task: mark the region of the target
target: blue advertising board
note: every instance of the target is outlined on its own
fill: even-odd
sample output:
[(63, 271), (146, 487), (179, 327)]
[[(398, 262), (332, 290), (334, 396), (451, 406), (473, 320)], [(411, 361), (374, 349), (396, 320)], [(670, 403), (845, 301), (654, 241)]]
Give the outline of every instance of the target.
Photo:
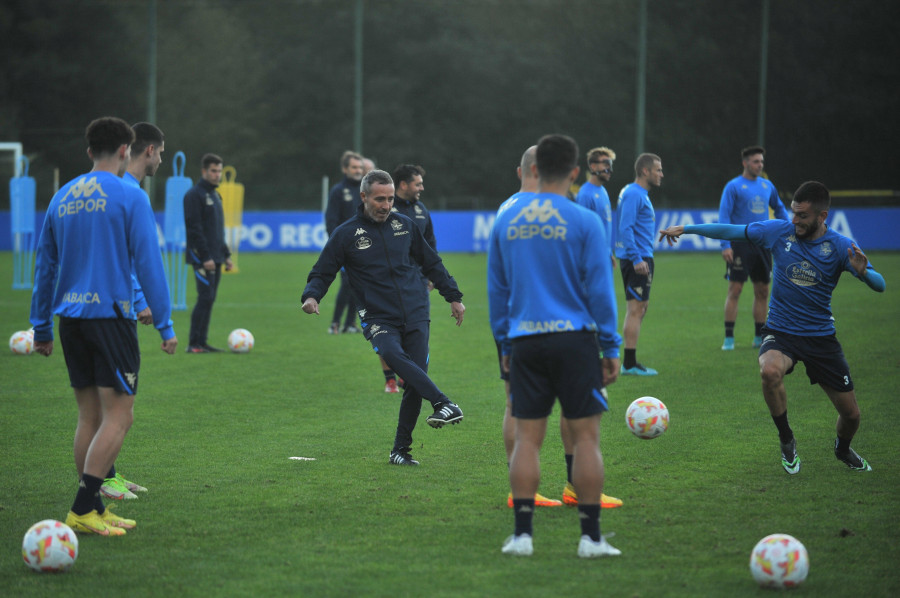
[[(318, 212), (294, 211), (251, 212), (243, 213), (240, 252), (288, 252), (301, 251), (318, 252), (327, 240), (322, 214)], [(900, 208), (848, 208), (834, 210), (829, 213), (828, 224), (832, 229), (855, 240), (863, 250), (900, 250), (900, 235), (895, 234), (900, 228)], [(486, 252), (495, 212), (463, 211), (432, 212), (435, 234), (440, 252)], [(657, 229), (672, 225), (716, 222), (717, 210), (656, 210)], [(658, 251), (719, 251), (719, 241), (686, 234), (674, 248), (670, 248), (664, 243), (657, 243)], [(12, 249), (10, 234), (10, 212), (0, 212), (0, 250), (8, 251)], [(156, 215), (161, 242), (163, 238), (164, 214), (160, 211)], [(40, 231), (44, 213), (35, 214), (36, 221), (35, 230)]]

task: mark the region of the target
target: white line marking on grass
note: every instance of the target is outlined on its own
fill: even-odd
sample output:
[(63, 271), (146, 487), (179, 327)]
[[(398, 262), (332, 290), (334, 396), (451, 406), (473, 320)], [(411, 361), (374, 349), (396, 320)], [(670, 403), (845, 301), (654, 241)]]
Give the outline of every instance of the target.
[(316, 459), (315, 458), (292, 456), (294, 457), (289, 457), (290, 460), (309, 461), (315, 461)]

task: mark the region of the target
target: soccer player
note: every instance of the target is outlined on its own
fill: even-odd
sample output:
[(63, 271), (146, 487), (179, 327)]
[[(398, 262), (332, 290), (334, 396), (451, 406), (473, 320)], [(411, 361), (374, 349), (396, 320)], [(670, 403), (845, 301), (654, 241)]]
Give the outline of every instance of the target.
[[(587, 154), (587, 162), (589, 178), (581, 187), (576, 197), (576, 202), (600, 215), (605, 227), (608, 239), (612, 242), (612, 234), (613, 218), (610, 199), (607, 191), (604, 185), (609, 183), (613, 170), (613, 165), (616, 155), (614, 151), (606, 147), (598, 147), (590, 150)], [(611, 252), (611, 258), (615, 268), (615, 257)]]
[(221, 352), (221, 349), (210, 346), (207, 341), (212, 309), (216, 298), (223, 266), (230, 271), (233, 267), (230, 250), (225, 242), (223, 200), (216, 190), (222, 180), (223, 158), (207, 152), (201, 159), (201, 179), (185, 193), (183, 201), (187, 244), (186, 261), (194, 269), (197, 292), (197, 300), (191, 315), (191, 320), (188, 353), (196, 354), (201, 353)]
[(546, 135), (538, 142), (533, 170), (539, 176), (539, 193), (511, 199), (499, 213), (491, 232), (488, 261), (488, 288), (491, 328), (503, 355), (509, 355), (511, 400), (516, 435), (509, 473), (514, 505), (515, 531), (504, 543), (502, 553), (525, 556), (532, 555), (533, 512), (540, 479), (539, 451), (546, 432), (547, 419), (557, 397), (574, 443), (573, 480), (579, 497), (578, 510), (581, 533), (577, 554), (585, 558), (622, 554), (601, 536), (599, 523), (604, 475), (602, 455), (599, 449), (600, 414), (608, 409), (605, 386), (614, 382), (619, 372), (617, 318), (608, 241), (600, 217), (569, 200), (565, 194), (579, 174), (577, 143), (563, 135)]
[(309, 314), (319, 314), (319, 304), (340, 269), (344, 268), (354, 294), (361, 302), (359, 309), (365, 337), (386, 363), (405, 380), (405, 388), (400, 406), (394, 444), (389, 459), (390, 464), (414, 466), (420, 463), (411, 456), (412, 436), (421, 408), (423, 398), (430, 402), (435, 411), (425, 419), (434, 429), (463, 420), (463, 412), (427, 376), (428, 359), (429, 299), (427, 288), (421, 283), (420, 270), (431, 281), (448, 303), (458, 326), (462, 324), (465, 308), (461, 302), (462, 294), (437, 254), (426, 241), (419, 228), (408, 218), (392, 211), (395, 189), (391, 176), (382, 170), (373, 170), (363, 177), (360, 189), (361, 202), (356, 216), (338, 227), (329, 239), (309, 274), (302, 298), (302, 310)]
[[(724, 311), (725, 338), (721, 350), (734, 350), (734, 329), (738, 311), (738, 304), (743, 285), (749, 277), (753, 284), (754, 296), (752, 312), (755, 324), (753, 347), (760, 347), (762, 340), (761, 330), (765, 324), (771, 269), (771, 254), (747, 242), (721, 240), (722, 257), (726, 263), (726, 278), (729, 282)], [(768, 219), (770, 207), (778, 218), (788, 221), (790, 217), (773, 184), (762, 176), (764, 165), (765, 150), (760, 146), (752, 146), (742, 149), (743, 173), (727, 183), (721, 196), (718, 222), (724, 224), (748, 224), (752, 222)]]
[[(326, 232), (330, 237), (338, 226), (354, 216), (360, 203), (360, 182), (364, 173), (364, 158), (358, 153), (348, 150), (342, 154), (340, 162), (344, 176), (342, 180), (331, 188), (325, 214), (325, 220)], [(353, 333), (360, 331), (356, 328), (355, 301), (342, 270), (340, 287), (335, 299), (335, 305), (331, 323), (328, 334)], [(343, 328), (341, 328), (340, 320), (346, 309)]]
[[(535, 506), (546, 507), (555, 507), (564, 503), (571, 506), (578, 505), (578, 497), (572, 482), (573, 444), (565, 416), (560, 416), (560, 432), (563, 444), (567, 475), (567, 481), (562, 494), (562, 501), (548, 498), (539, 493), (535, 493)], [(531, 146), (525, 151), (517, 168), (517, 175), (521, 182), (520, 190), (504, 202), (498, 209), (498, 216), (513, 201), (527, 201), (535, 195), (538, 189), (538, 176), (533, 168), (537, 146)], [(514, 421), (511, 411), (509, 372), (509, 354), (504, 355), (501, 346), (497, 343), (498, 358), (500, 363), (500, 377), (504, 382), (506, 398), (506, 405), (502, 427), (502, 431), (508, 466), (510, 462), (515, 442), (514, 429)], [(615, 508), (623, 504), (620, 499), (601, 493), (601, 508)], [(510, 492), (507, 501), (509, 507), (514, 508), (512, 491)]]
[[(145, 176), (154, 176), (161, 163), (161, 155), (164, 150), (164, 134), (157, 126), (142, 121), (131, 126), (136, 136), (131, 148), (130, 159), (123, 180), (139, 189)], [(136, 492), (148, 492), (147, 488), (125, 478), (117, 472), (114, 463), (101, 486), (101, 493), (108, 498), (117, 500), (138, 498)], [(152, 312), (147, 303), (142, 290), (134, 274), (132, 274), (135, 296), (132, 311), (139, 322), (145, 325), (153, 324)], [(141, 192), (149, 203), (149, 198), (141, 189)]]
[(838, 412), (834, 453), (838, 460), (857, 471), (871, 471), (871, 466), (849, 446), (860, 424), (860, 414), (848, 365), (836, 336), (831, 306), (832, 293), (844, 270), (860, 279), (878, 293), (885, 290), (884, 278), (871, 267), (865, 255), (852, 240), (830, 229), (825, 223), (830, 205), (830, 193), (822, 183), (810, 181), (800, 185), (793, 197), (791, 222), (777, 219), (754, 222), (747, 225), (710, 224), (669, 227), (661, 232), (660, 240), (666, 238), (671, 246), (681, 234), (698, 234), (708, 237), (736, 241), (745, 240), (772, 252), (775, 266), (773, 287), (759, 353), (759, 361), (763, 395), (779, 434), (782, 466), (789, 475), (798, 474), (801, 465), (793, 432), (788, 422), (786, 393), (783, 378), (792, 372), (797, 362), (803, 360), (810, 383), (821, 387)]
[(635, 161), (635, 181), (621, 190), (618, 202), (618, 233), (614, 254), (619, 258), (626, 299), (626, 314), (623, 325), (624, 349), (624, 360), (621, 373), (625, 375), (652, 376), (657, 375), (657, 371), (638, 362), (636, 357), (637, 345), (642, 323), (647, 310), (654, 271), (653, 244), (655, 237), (655, 213), (648, 192), (652, 187), (660, 187), (664, 174), (659, 156), (644, 152)]
[(30, 319), (35, 331), (35, 351), (47, 357), (53, 353), (53, 314), (59, 315), (59, 336), (79, 412), (74, 442), (74, 456), (80, 484), (65, 523), (76, 531), (106, 536), (123, 534), (136, 526), (135, 521), (114, 515), (102, 502), (100, 488), (121, 447), (133, 419), (134, 399), (137, 391), (140, 358), (133, 307), (132, 271), (142, 283), (154, 322), (162, 338), (162, 350), (171, 355), (178, 344), (170, 321), (171, 305), (151, 207), (145, 195), (122, 180), (135, 136), (130, 126), (119, 118), (106, 117), (91, 121), (85, 132), (93, 169), (64, 185), (52, 198), (43, 224), (35, 262), (35, 278)]

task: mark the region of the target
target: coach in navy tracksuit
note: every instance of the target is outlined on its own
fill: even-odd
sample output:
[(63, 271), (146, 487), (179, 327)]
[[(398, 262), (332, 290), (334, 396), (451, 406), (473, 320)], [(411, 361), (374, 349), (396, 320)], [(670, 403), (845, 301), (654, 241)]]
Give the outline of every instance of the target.
[(358, 307), (365, 336), (375, 350), (407, 383), (401, 403), (395, 440), (389, 462), (399, 465), (419, 465), (411, 456), (412, 433), (419, 415), (423, 398), (429, 401), (436, 411), (425, 420), (434, 428), (461, 421), (463, 413), (428, 377), (428, 291), (420, 282), (419, 268), (451, 306), (452, 315), (460, 326), (466, 309), (461, 302), (462, 294), (435, 251), (425, 240), (420, 230), (409, 218), (391, 211), (394, 198), (394, 185), (389, 173), (374, 169), (364, 177), (361, 184), (361, 204), (356, 216), (338, 227), (329, 239), (308, 277), (308, 282), (302, 296), (302, 309), (307, 313), (319, 313), (318, 305), (339, 271), (344, 268), (355, 296), (360, 303)]

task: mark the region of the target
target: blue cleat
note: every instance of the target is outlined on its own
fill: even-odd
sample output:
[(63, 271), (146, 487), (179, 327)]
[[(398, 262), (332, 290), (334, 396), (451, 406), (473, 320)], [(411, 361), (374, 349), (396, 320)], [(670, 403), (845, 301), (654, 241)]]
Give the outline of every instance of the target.
[(658, 372), (652, 368), (648, 368), (637, 362), (634, 367), (626, 369), (624, 366), (621, 367), (620, 374), (623, 375), (650, 376), (654, 376), (658, 374)]
[[(734, 350), (735, 346), (734, 341), (734, 337), (725, 337), (723, 344), (721, 348), (724, 351), (729, 351)], [(757, 346), (759, 345), (754, 345)]]
[(753, 348), (758, 348), (761, 346), (762, 342), (762, 337), (760, 336), (754, 336), (752, 343)]

